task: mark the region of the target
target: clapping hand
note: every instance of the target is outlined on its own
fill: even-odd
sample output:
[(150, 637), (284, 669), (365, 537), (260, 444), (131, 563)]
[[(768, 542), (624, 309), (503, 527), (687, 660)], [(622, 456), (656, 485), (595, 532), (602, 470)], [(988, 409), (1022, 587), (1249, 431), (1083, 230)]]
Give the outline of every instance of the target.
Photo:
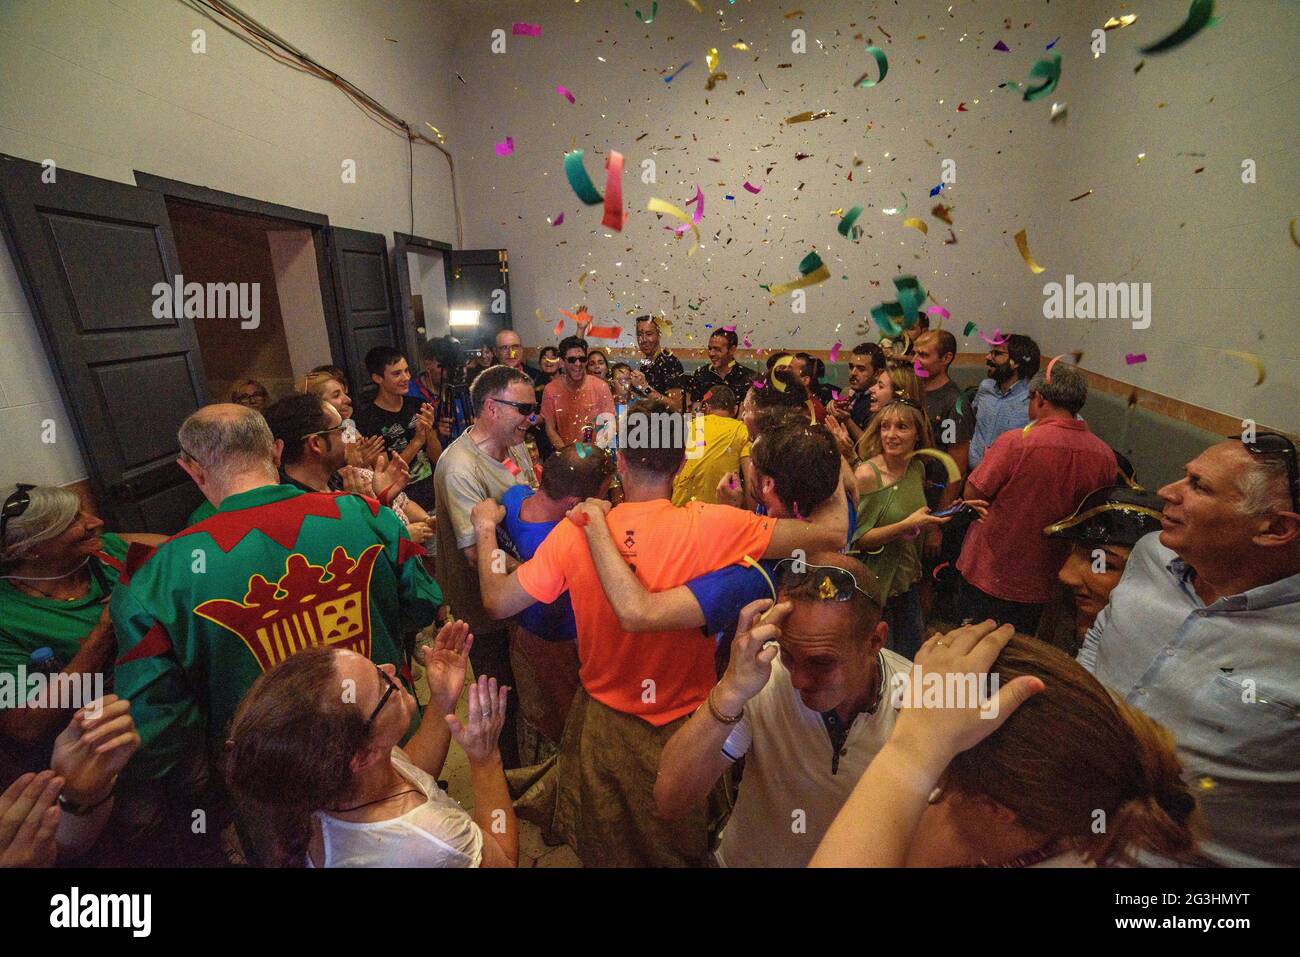
[(444, 715), (453, 738), (465, 752), (471, 766), (484, 764), (495, 758), (499, 762), (498, 740), (505, 721), (509, 688), (505, 686), (498, 687), (497, 679), (481, 675), (476, 683), (469, 687), (468, 724), (464, 726), (453, 712)]
[(50, 770), (36, 774), (28, 773), (19, 777), (0, 796), (0, 868), (15, 867), (51, 867), (55, 862), (57, 852), (55, 837), (61, 812), (56, 802), (65, 781)]
[(139, 748), (141, 741), (130, 713), (130, 702), (110, 693), (76, 712), (66, 728), (55, 741), (51, 763), (51, 769), (65, 779), (64, 793), (68, 800), (85, 805), (99, 803), (110, 793), (118, 774)]
[(376, 496), (382, 495), (389, 502), (404, 490), (410, 479), (410, 465), (399, 455), (394, 455), (390, 458), (381, 453), (376, 460), (374, 485)]
[(474, 640), (467, 623), (462, 620), (452, 620), (442, 626), (431, 645), (421, 646), (421, 652), (430, 694), (430, 707), (437, 713), (445, 714), (454, 711), (464, 685), (470, 650)]
[(374, 463), (377, 458), (384, 450), (385, 444), (382, 436), (373, 436), (369, 437), (362, 437), (356, 442), (348, 444), (347, 448), (349, 455), (348, 464), (358, 467), (373, 469)]

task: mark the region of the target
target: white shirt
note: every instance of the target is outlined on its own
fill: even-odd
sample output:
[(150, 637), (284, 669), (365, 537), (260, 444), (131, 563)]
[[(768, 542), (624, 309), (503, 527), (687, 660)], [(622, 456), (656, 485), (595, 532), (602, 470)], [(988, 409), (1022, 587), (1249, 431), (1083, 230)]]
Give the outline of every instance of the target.
[[(393, 764), (398, 773), (426, 796), (426, 803), (390, 820), (363, 823), (339, 820), (325, 812), (315, 812), (313, 816), (320, 823), (324, 844), (324, 867), (441, 867), (450, 868), (477, 867), (481, 865), (483, 838), (482, 831), (460, 804), (442, 791), (434, 778), (413, 764), (403, 750), (395, 747), (392, 752)], [(307, 866), (314, 866), (308, 857)]]
[(891, 735), (897, 715), (889, 700), (893, 674), (911, 672), (911, 662), (892, 651), (882, 650), (883, 678), (881, 698), (874, 714), (861, 713), (854, 718), (833, 775), (831, 741), (822, 716), (804, 705), (779, 657), (772, 662), (772, 673), (764, 689), (746, 704), (744, 714), (723, 745), (723, 753), (732, 760), (747, 755), (735, 808), (723, 832), (715, 857), (722, 867), (806, 867), (823, 836), (870, 763)]

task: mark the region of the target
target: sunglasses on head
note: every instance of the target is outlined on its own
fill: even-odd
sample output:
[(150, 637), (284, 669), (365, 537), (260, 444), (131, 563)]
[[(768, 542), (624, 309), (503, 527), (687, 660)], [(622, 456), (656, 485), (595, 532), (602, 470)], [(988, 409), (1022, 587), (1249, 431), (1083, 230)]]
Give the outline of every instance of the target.
[(805, 562), (790, 558), (777, 563), (774, 578), (777, 592), (800, 588), (811, 582), (816, 586), (818, 599), (829, 601), (842, 602), (851, 600), (855, 590), (870, 599), (870, 595), (860, 587), (854, 575), (847, 570), (836, 566), (811, 565)]
[(10, 519), (19, 517), (26, 511), (30, 504), (29, 490), (35, 488), (35, 484), (18, 483), (15, 492), (8, 496), (0, 509), (0, 545), (4, 540), (5, 530)]
[[(1272, 432), (1257, 432), (1253, 442), (1242, 441), (1246, 449), (1253, 455), (1262, 455), (1279, 454), (1283, 456), (1287, 469), (1289, 489), (1294, 510), (1300, 513), (1300, 464), (1297, 460), (1297, 450), (1295, 444), (1286, 436)], [(1240, 438), (1238, 435), (1231, 438)]]
[(525, 417), (530, 417), (535, 413), (537, 406), (537, 402), (518, 402), (511, 400), (501, 399), (493, 397), (489, 397), (489, 401), (509, 406), (513, 408)]

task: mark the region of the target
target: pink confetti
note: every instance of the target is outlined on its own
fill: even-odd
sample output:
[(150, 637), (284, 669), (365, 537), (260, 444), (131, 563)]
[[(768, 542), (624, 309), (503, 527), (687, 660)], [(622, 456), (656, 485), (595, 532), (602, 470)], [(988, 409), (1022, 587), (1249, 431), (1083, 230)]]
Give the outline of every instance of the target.
[(949, 311), (942, 307), (935, 306), (927, 308), (926, 313), (938, 315), (944, 319), (948, 319), (952, 317)]
[(499, 143), (495, 144), (495, 149), (496, 155), (503, 157), (513, 154), (514, 150), (514, 143), (512, 137), (507, 136), (505, 140)]
[(563, 96), (572, 104), (576, 103), (576, 99), (573, 93), (571, 92), (565, 87), (561, 85), (556, 85), (556, 92)]
[(1125, 358), (1128, 365), (1144, 363), (1147, 361), (1147, 357), (1145, 353), (1133, 354), (1135, 353), (1127, 353)]
[(746, 181), (743, 185), (744, 189), (753, 194), (757, 194), (761, 192), (762, 187), (753, 186), (750, 182)]
[(842, 347), (842, 342), (838, 340), (833, 344), (829, 354), (829, 360), (833, 363), (838, 361), (839, 354)]
[(722, 327), (724, 331), (735, 332), (737, 327), (734, 325), (728, 325)]
[(766, 383), (762, 380), (754, 380), (752, 383), (752, 387), (757, 389), (761, 389), (765, 387)]
[(922, 366), (919, 359), (914, 360), (914, 371), (917, 376), (921, 378), (928, 378), (929, 374)]
[(512, 26), (512, 31), (513, 35), (540, 36), (542, 28), (540, 24), (534, 24), (519, 22), (515, 22)]
[(988, 344), (992, 346), (998, 346), (1006, 344), (1008, 338), (1001, 335), (1000, 327), (994, 329), (994, 339), (988, 338), (983, 331), (979, 331), (979, 337)]
[(557, 215), (550, 225), (557, 226), (563, 223), (564, 219), (564, 213), (562, 212)]

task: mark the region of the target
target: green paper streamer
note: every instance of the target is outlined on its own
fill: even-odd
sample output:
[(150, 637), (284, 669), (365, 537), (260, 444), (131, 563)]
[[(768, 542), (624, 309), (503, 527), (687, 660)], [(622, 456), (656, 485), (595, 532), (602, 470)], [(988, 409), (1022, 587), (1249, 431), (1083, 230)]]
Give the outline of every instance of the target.
[(868, 46), (867, 51), (875, 60), (879, 68), (879, 77), (875, 80), (870, 79), (866, 74), (856, 82), (855, 86), (863, 88), (869, 88), (883, 81), (888, 71), (888, 61), (885, 52), (880, 48), (873, 46)]
[(863, 206), (853, 206), (842, 218), (837, 228), (839, 233), (847, 238), (855, 222), (863, 211)]
[(577, 149), (565, 155), (564, 164), (565, 173), (572, 188), (580, 200), (588, 205), (595, 205), (603, 202), (603, 197), (596, 189), (585, 169), (583, 157), (584, 149)]
[(823, 262), (815, 251), (809, 253), (801, 262), (798, 268), (801, 275), (807, 275), (822, 267)]
[(1062, 59), (1060, 54), (1054, 54), (1052, 58), (1041, 59), (1034, 64), (1030, 71), (1030, 76), (1043, 78), (1043, 83), (1027, 88), (1022, 96), (1025, 101), (1031, 101), (1039, 99), (1052, 93), (1059, 82), (1061, 71), (1061, 63)]
[(871, 309), (873, 319), (886, 337), (895, 338), (902, 334), (902, 328), (897, 322), (892, 321), (891, 317), (902, 317), (902, 308), (896, 303), (884, 303)]
[(964, 327), (963, 336), (971, 336), (978, 328), (975, 322), (969, 320)]
[(918, 320), (920, 307), (925, 302), (926, 292), (915, 276), (902, 276), (892, 280), (898, 292), (898, 301), (903, 311), (904, 319), (904, 327), (909, 329), (915, 326)]
[(1192, 0), (1186, 20), (1173, 32), (1164, 38), (1149, 46), (1140, 49), (1142, 54), (1149, 54), (1163, 52), (1181, 45), (1210, 24), (1214, 5), (1212, 0)]

